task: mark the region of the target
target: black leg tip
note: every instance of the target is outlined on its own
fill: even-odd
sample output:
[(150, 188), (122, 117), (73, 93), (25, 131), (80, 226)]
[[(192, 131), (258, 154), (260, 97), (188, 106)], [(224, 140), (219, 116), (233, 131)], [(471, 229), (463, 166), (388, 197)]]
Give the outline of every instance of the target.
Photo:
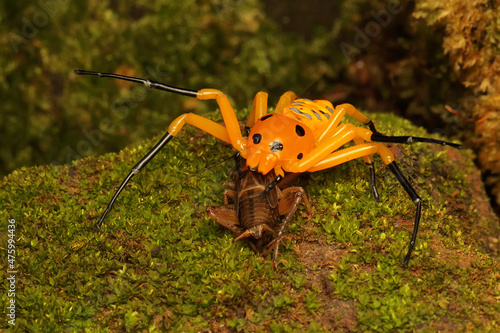
[(79, 75), (88, 75), (92, 74), (93, 76), (94, 72), (89, 72), (91, 71), (76, 69), (78, 70), (74, 70), (74, 74)]
[(94, 227), (94, 231), (99, 231), (103, 223), (104, 219), (109, 211), (109, 209), (106, 209), (106, 210), (101, 217)]
[(411, 253), (407, 253), (401, 265), (403, 269), (404, 268), (408, 268), (409, 262), (411, 257)]
[(103, 223), (103, 218), (102, 218), (95, 224), (94, 229), (95, 233), (96, 232), (100, 230)]

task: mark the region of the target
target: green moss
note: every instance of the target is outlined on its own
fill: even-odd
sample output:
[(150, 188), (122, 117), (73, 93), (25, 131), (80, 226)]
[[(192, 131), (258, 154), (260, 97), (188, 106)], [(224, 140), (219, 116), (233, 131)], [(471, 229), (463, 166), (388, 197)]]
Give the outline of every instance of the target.
[[(474, 171), (470, 152), (419, 144), (411, 146), (393, 146), (399, 165), (424, 200), (423, 218), (416, 248), (408, 269), (401, 268), (400, 264), (407, 248), (415, 210), (415, 206), (378, 157), (376, 166), (380, 203), (374, 201), (368, 188), (368, 172), (362, 161), (354, 161), (324, 172), (315, 173), (302, 181), (315, 209), (310, 218), (301, 207), (282, 246), (277, 272), (272, 271), (270, 258), (260, 257), (245, 243), (233, 243), (232, 234), (207, 217), (205, 210), (209, 205), (222, 205), (222, 193), (230, 179), (228, 175), (232, 162), (214, 168), (164, 193), (164, 189), (197, 170), (231, 155), (233, 150), (198, 130), (188, 129), (174, 139), (130, 184), (120, 197), (100, 232), (94, 232), (93, 227), (116, 188), (135, 162), (143, 156), (159, 137), (129, 147), (118, 153), (80, 160), (71, 165), (22, 168), (3, 178), (0, 184), (1, 220), (16, 219), (16, 263), (18, 272), (16, 288), (17, 331), (139, 331), (215, 331), (227, 328), (237, 331), (307, 331), (316, 332), (336, 330), (405, 331), (461, 330), (494, 331), (499, 329), (500, 264), (495, 254), (489, 254), (482, 234), (498, 235), (493, 218), (485, 213), (473, 191)], [(387, 115), (378, 115), (374, 117), (379, 131), (389, 134), (429, 135), (404, 120)], [(6, 236), (2, 233), (0, 244), (5, 252)], [(210, 113), (209, 118), (220, 120), (218, 113)], [(5, 305), (8, 293), (2, 293), (0, 297)]]
[[(459, 0), (447, 1), (434, 1), (420, 0), (416, 2), (415, 17), (424, 19), (430, 27), (442, 31), (443, 35), (442, 46), (442, 52), (447, 55), (450, 66), (462, 84), (471, 90), (462, 99), (462, 104), (472, 116), (468, 121), (472, 123), (464, 133), (464, 137), (474, 146), (481, 169), (484, 175), (485, 184), (490, 188), (490, 194), (494, 198), (497, 209), (500, 205), (500, 168), (498, 164), (500, 157), (500, 136), (498, 130), (500, 123), (498, 115), (498, 100), (500, 96), (499, 83), (498, 79), (500, 72), (499, 46), (500, 34), (498, 17), (500, 13), (500, 9), (492, 2), (482, 0), (464, 1)], [(463, 107), (458, 107), (461, 113)]]

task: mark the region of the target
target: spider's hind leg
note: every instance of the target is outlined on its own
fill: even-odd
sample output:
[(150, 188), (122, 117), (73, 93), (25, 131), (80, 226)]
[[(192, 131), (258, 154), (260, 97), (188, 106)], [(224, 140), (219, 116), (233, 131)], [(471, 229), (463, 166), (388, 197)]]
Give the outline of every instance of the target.
[(390, 143), (394, 143), (411, 144), (417, 142), (431, 143), (446, 146), (450, 146), (458, 149), (462, 148), (461, 144), (458, 144), (441, 140), (434, 139), (430, 138), (419, 137), (413, 136), (388, 136), (381, 133), (377, 131), (371, 119), (367, 125), (373, 133), (371, 137), (371, 141), (378, 142)]

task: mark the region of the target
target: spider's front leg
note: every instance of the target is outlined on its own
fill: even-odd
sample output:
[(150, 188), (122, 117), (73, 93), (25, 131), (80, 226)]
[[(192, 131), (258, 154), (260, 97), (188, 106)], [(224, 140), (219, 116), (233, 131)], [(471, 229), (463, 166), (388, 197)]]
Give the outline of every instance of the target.
[(157, 143), (132, 169), (116, 191), (95, 227), (97, 229), (101, 227), (105, 218), (112, 208), (118, 197), (134, 175), (140, 172), (154, 157), (174, 136), (178, 134), (185, 124), (190, 124), (216, 137), (221, 140), (230, 144), (238, 151), (245, 149), (246, 145), (246, 140), (241, 133), (236, 115), (225, 94), (220, 91), (213, 89), (203, 89), (198, 91), (170, 86), (162, 83), (139, 78), (132, 77), (109, 73), (94, 72), (82, 70), (74, 70), (75, 74), (80, 75), (89, 75), (119, 79), (143, 84), (149, 88), (161, 90), (205, 100), (213, 99), (218, 103), (224, 122), (225, 126), (220, 125), (210, 120), (192, 113), (183, 114), (175, 119), (170, 125), (168, 131)]
[(154, 157), (174, 136), (178, 134), (185, 124), (190, 124), (216, 137), (221, 140), (231, 144), (233, 139), (236, 143), (234, 146), (239, 147), (244, 146), (244, 141), (239, 132), (239, 137), (231, 138), (231, 134), (225, 127), (205, 118), (195, 114), (188, 113), (180, 116), (173, 121), (169, 127), (168, 131), (156, 145), (135, 165), (127, 176), (123, 181), (118, 189), (110, 201), (106, 209), (97, 223), (96, 228), (100, 228), (107, 214), (109, 213), (113, 206), (115, 201), (131, 179), (145, 167)]
[(172, 138), (177, 134), (186, 123), (193, 125), (201, 129), (226, 142), (230, 143), (230, 139), (228, 134), (224, 127), (210, 120), (194, 114), (185, 114), (180, 116), (170, 125), (169, 130), (147, 154), (135, 165), (121, 184), (113, 196), (104, 212), (94, 228), (98, 229), (101, 227), (105, 218), (112, 208), (115, 202), (120, 194), (132, 178), (134, 176), (139, 173)]

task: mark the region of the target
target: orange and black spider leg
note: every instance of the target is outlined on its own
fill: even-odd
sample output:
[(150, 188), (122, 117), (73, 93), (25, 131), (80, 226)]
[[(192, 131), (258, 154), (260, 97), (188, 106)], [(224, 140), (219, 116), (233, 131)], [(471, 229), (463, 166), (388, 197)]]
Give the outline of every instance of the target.
[(175, 119), (170, 125), (168, 131), (162, 138), (132, 169), (115, 193), (95, 227), (97, 229), (101, 228), (104, 219), (111, 209), (120, 194), (134, 175), (140, 172), (154, 157), (174, 136), (178, 134), (185, 124), (190, 124), (228, 143), (232, 144), (234, 148), (240, 151), (246, 147), (246, 140), (242, 137), (236, 116), (226, 96), (220, 91), (213, 89), (203, 89), (198, 91), (171, 86), (161, 83), (138, 78), (108, 73), (104, 73), (79, 70), (75, 70), (75, 74), (82, 75), (92, 75), (102, 77), (107, 77), (129, 81), (143, 84), (148, 87), (197, 98), (201, 100), (215, 99), (218, 104), (224, 120), (226, 127), (220, 125), (210, 120), (191, 113), (184, 114)]
[[(173, 137), (173, 135), (167, 132), (160, 140), (132, 169), (115, 193), (95, 227), (96, 229), (100, 228), (104, 220), (104, 219), (111, 209), (115, 201), (133, 176), (141, 171), (154, 157)], [(125, 80), (138, 83), (141, 83), (150, 88), (162, 90), (193, 97), (197, 97), (198, 92), (194, 90), (184, 89), (166, 85), (161, 83), (138, 78), (131, 77), (108, 73), (104, 73), (81, 70), (74, 70), (75, 74), (80, 75), (93, 75), (101, 77), (107, 77)]]
[(394, 160), (394, 156), (390, 150), (382, 144), (372, 142), (370, 143), (362, 144), (336, 151), (313, 166), (308, 169), (307, 171), (313, 172), (330, 168), (357, 158), (374, 154), (375, 153), (379, 153), (383, 160), (394, 174), (396, 178), (401, 184), (412, 200), (416, 205), (416, 211), (412, 236), (409, 245), (408, 251), (403, 261), (403, 267), (407, 266), (414, 248), (419, 226), (420, 219), (421, 215), (422, 203), (421, 199), (405, 177)]
[(169, 131), (164, 136), (132, 169), (112, 198), (105, 211), (96, 225), (96, 229), (100, 228), (107, 214), (108, 214), (117, 198), (134, 175), (140, 172), (154, 157), (182, 128), (187, 123), (199, 128), (223, 141), (230, 143), (230, 140), (226, 129), (222, 126), (210, 120), (194, 114), (188, 113), (180, 116), (173, 121), (169, 127)]
[(180, 88), (168, 85), (158, 82), (140, 78), (132, 77), (110, 73), (104, 73), (91, 71), (81, 70), (74, 70), (74, 73), (78, 75), (88, 75), (113, 78), (142, 84), (149, 88), (167, 91), (178, 94), (193, 97), (198, 97), (198, 91), (189, 89)]
[(373, 133), (371, 140), (376, 142), (395, 143), (411, 144), (415, 142), (436, 143), (434, 144), (448, 145), (457, 148), (461, 148), (461, 145), (449, 142), (429, 138), (409, 136), (388, 136), (381, 133), (376, 129), (374, 124), (372, 120), (354, 107), (350, 104), (342, 104), (336, 107), (334, 111), (340, 110), (344, 110), (351, 116), (370, 128)]
[(210, 120), (194, 114), (188, 113), (180, 116), (170, 124), (169, 130), (155, 146), (134, 166), (128, 175), (124, 180), (114, 195), (103, 214), (96, 225), (96, 229), (100, 228), (106, 216), (109, 212), (120, 194), (131, 179), (135, 175), (141, 171), (154, 157), (182, 128), (187, 123), (197, 127), (214, 136), (226, 142), (230, 143), (228, 135), (224, 127)]
[(416, 142), (429, 143), (437, 144), (445, 146), (449, 146), (460, 149), (462, 148), (461, 144), (458, 144), (441, 140), (429, 138), (410, 136), (388, 136), (381, 133), (377, 131), (372, 121), (367, 124), (370, 128), (373, 133), (370, 140), (376, 142), (393, 143), (412, 144)]
[[(143, 84), (149, 88), (162, 90), (203, 100), (215, 100), (219, 106), (226, 128), (222, 133), (218, 127), (215, 131), (220, 135), (215, 137), (224, 136), (223, 140), (232, 144), (234, 148), (240, 151), (244, 149), (246, 145), (246, 140), (242, 137), (237, 117), (225, 94), (218, 90), (214, 89), (205, 89), (197, 90), (186, 89), (168, 85), (154, 81), (110, 73), (105, 73), (82, 70), (75, 70), (74, 73), (78, 75), (90, 75), (102, 77), (106, 77), (124, 80)], [(182, 116), (189, 115), (185, 121), (179, 121), (180, 126), (179, 131), (185, 123), (191, 123), (189, 118), (195, 118), (194, 114), (186, 114)], [(209, 128), (215, 125), (221, 126), (207, 119), (203, 118), (206, 126), (210, 122)], [(178, 132), (172, 133), (174, 122), (169, 126), (169, 132), (175, 136)], [(202, 127), (192, 124), (204, 130)], [(198, 119), (202, 117), (196, 116)], [(229, 141), (224, 139), (229, 138)], [(211, 134), (211, 131), (207, 131)]]

